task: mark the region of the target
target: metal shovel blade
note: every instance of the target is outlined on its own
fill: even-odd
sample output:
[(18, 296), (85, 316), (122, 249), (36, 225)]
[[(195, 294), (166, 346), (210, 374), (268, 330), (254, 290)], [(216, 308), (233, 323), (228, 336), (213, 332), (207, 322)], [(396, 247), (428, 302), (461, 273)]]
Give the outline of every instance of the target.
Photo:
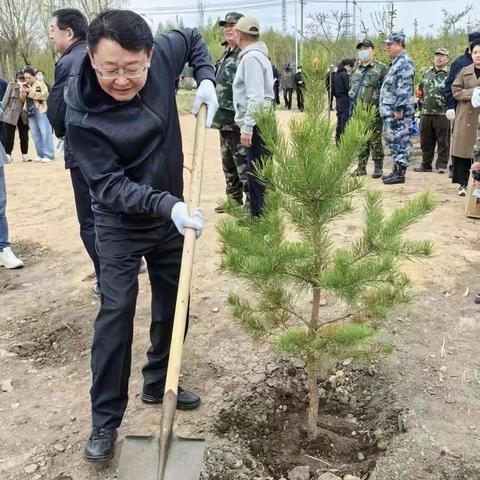
[(171, 437), (164, 475), (159, 474), (159, 464), (160, 436), (126, 436), (122, 451), (119, 468), (118, 480), (199, 480), (203, 463), (203, 459), (206, 443), (203, 439), (188, 439), (175, 436)]

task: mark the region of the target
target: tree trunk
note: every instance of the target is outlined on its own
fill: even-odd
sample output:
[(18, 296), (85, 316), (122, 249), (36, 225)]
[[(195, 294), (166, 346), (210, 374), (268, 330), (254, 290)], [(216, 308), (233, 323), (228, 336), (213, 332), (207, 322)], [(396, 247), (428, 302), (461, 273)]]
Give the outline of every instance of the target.
[[(309, 351), (307, 355), (307, 379), (309, 394), (309, 402), (307, 426), (308, 430), (308, 438), (312, 440), (318, 437), (318, 428), (317, 424), (318, 416), (318, 407), (319, 401), (317, 381), (317, 370), (316, 372), (317, 362), (314, 353)], [(309, 329), (309, 338), (311, 342), (316, 338), (318, 325), (321, 292), (319, 289), (315, 289), (313, 293), (313, 297), (311, 317)]]

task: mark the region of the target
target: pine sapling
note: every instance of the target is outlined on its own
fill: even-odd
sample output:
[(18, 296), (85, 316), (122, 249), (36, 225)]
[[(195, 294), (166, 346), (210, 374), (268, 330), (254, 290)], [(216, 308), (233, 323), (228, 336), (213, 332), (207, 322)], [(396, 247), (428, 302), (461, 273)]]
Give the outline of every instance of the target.
[[(249, 333), (258, 339), (274, 338), (278, 349), (283, 353), (301, 358), (305, 361), (308, 381), (309, 401), (307, 426), (310, 439), (318, 437), (318, 369), (322, 358), (354, 353), (368, 350), (375, 330), (371, 319), (385, 314), (390, 308), (407, 299), (408, 279), (401, 269), (402, 261), (431, 255), (432, 245), (426, 240), (408, 240), (403, 236), (407, 229), (434, 209), (435, 202), (429, 193), (423, 193), (389, 215), (384, 214), (380, 192), (370, 191), (364, 192), (363, 227), (361, 235), (344, 246), (335, 244), (331, 236), (342, 217), (354, 211), (354, 202), (360, 201), (363, 185), (361, 177), (351, 175), (360, 153), (368, 140), (374, 112), (372, 108), (359, 103), (339, 142), (335, 145), (333, 128), (329, 120), (324, 81), (327, 64), (319, 56), (311, 57), (304, 62), (306, 84), (305, 113), (290, 120), (288, 135), (277, 128), (274, 111), (257, 114), (257, 121), (271, 156), (256, 173), (266, 184), (265, 206), (260, 218), (252, 218), (241, 208), (229, 202), (225, 207), (230, 216), (218, 222), (223, 270), (242, 280), (243, 290), (249, 295), (230, 294), (229, 301), (234, 316), (239, 319)], [(322, 300), (326, 295), (335, 308), (322, 308)]]

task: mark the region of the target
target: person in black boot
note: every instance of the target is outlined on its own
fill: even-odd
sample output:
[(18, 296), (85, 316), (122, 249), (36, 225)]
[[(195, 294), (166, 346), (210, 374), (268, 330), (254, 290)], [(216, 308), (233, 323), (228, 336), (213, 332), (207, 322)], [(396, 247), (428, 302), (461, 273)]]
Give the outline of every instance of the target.
[(405, 182), (405, 175), (410, 155), (410, 134), (409, 129), (414, 112), (413, 104), (414, 80), (414, 69), (412, 61), (405, 51), (405, 36), (401, 34), (393, 34), (385, 41), (387, 52), (391, 61), (380, 91), (379, 109), (384, 125), (384, 133), (390, 148), (394, 165), (392, 172), (388, 175), (382, 177), (384, 184), (396, 184)]
[[(133, 325), (138, 291), (138, 273), (142, 256), (146, 258), (152, 294), (151, 345), (147, 353), (147, 362), (142, 371), (144, 380), (142, 398), (147, 403), (161, 403), (164, 393), (183, 246), (183, 235), (186, 228), (193, 228), (200, 237), (204, 224), (201, 210), (189, 213), (187, 204), (183, 202), (183, 161), (182, 142), (175, 95), (175, 83), (187, 61), (192, 68), (198, 85), (192, 111), (197, 114), (203, 102), (207, 105), (207, 127), (211, 125), (218, 103), (215, 91), (215, 76), (207, 46), (196, 29), (177, 29), (161, 36), (154, 41), (150, 27), (139, 14), (127, 10), (106, 10), (92, 21), (87, 31), (88, 54), (81, 55), (73, 65), (65, 93), (67, 134), (73, 154), (90, 189), (96, 229), (96, 246), (100, 261), (101, 291), (101, 306), (95, 322), (91, 358), (92, 380), (91, 396), (93, 429), (85, 448), (84, 457), (87, 461), (98, 462), (108, 460), (113, 456), (116, 437), (128, 403), (128, 388), (132, 356)], [(198, 395), (181, 389), (178, 393), (178, 408), (196, 408), (200, 402)]]

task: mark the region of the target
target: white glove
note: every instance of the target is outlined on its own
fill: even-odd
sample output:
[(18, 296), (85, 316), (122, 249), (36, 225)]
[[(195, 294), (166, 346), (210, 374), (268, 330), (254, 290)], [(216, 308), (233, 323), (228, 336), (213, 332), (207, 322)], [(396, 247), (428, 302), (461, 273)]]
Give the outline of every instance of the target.
[(448, 109), (446, 112), (446, 117), (449, 121), (453, 121), (455, 118), (455, 110), (453, 109)]
[(180, 233), (184, 236), (186, 228), (191, 228), (196, 231), (197, 239), (201, 236), (204, 226), (203, 210), (199, 207), (191, 217), (189, 213), (187, 204), (183, 202), (177, 202), (172, 209), (171, 214), (171, 218)]
[(475, 87), (477, 88), (474, 88), (472, 96), (471, 103), (474, 108), (476, 108), (480, 107), (480, 87)]
[(207, 115), (206, 124), (207, 128), (211, 127), (212, 122), (215, 114), (219, 106), (215, 88), (214, 84), (211, 80), (205, 79), (200, 84), (197, 89), (197, 92), (193, 102), (192, 109), (192, 114), (197, 115), (199, 111), (202, 104), (205, 103), (207, 106)]

